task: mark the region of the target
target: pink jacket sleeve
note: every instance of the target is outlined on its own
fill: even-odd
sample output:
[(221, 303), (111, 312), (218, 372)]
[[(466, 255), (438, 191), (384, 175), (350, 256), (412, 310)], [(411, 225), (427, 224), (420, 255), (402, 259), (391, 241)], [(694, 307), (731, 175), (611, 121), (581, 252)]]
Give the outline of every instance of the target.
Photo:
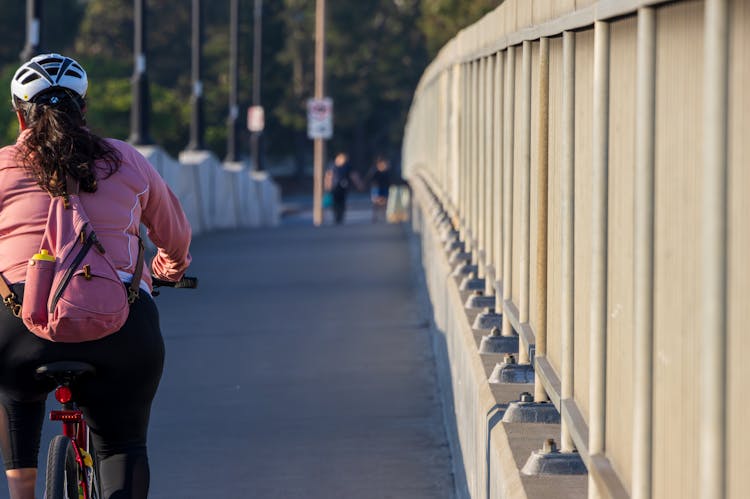
[(151, 264), (152, 274), (159, 278), (171, 281), (176, 281), (180, 279), (191, 262), (191, 256), (189, 252), (189, 246), (191, 238), (191, 227), (177, 198), (159, 174), (147, 161), (143, 160), (143, 169), (146, 173), (149, 183), (149, 193), (142, 206), (141, 220), (148, 230), (149, 239), (157, 246), (158, 251)]

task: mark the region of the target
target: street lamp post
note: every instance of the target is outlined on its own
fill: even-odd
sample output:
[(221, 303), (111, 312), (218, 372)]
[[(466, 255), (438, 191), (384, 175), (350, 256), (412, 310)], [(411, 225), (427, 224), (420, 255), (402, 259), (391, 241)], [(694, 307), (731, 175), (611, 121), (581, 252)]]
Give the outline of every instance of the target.
[(192, 76), (192, 115), (190, 131), (190, 139), (187, 149), (195, 151), (205, 149), (204, 142), (204, 123), (203, 100), (202, 67), (202, 54), (204, 34), (203, 19), (202, 0), (192, 0), (192, 52), (191, 56)]
[(27, 61), (39, 53), (39, 48), (41, 45), (41, 24), (42, 4), (41, 0), (27, 0), (26, 5), (26, 43), (20, 55), (21, 61)]
[[(316, 0), (315, 57), (315, 99), (323, 99), (325, 92), (325, 78), (324, 74), (325, 56), (325, 0)], [(322, 206), (323, 188), (323, 174), (326, 148), (324, 139), (317, 137), (314, 141), (314, 170), (313, 179), (314, 183), (313, 194), (313, 223), (317, 226), (322, 225), (323, 221), (323, 210)]]
[(226, 162), (236, 162), (239, 160), (237, 147), (239, 110), (238, 103), (238, 82), (239, 78), (238, 63), (238, 49), (239, 13), (239, 0), (230, 0), (230, 85), (229, 108), (229, 114), (227, 122), (227, 151)]
[[(253, 54), (253, 89), (252, 104), (257, 107), (261, 105), (261, 62), (262, 54), (261, 50), (262, 46), (262, 0), (255, 0), (254, 5), (254, 31)], [(254, 131), (251, 135), (251, 152), (253, 164), (255, 170), (262, 170), (261, 150), (262, 131)]]
[(146, 72), (146, 0), (134, 0), (134, 20), (135, 24), (134, 35), (134, 72), (132, 80), (131, 131), (129, 142), (135, 145), (145, 145), (153, 143), (148, 132), (150, 104), (148, 79)]

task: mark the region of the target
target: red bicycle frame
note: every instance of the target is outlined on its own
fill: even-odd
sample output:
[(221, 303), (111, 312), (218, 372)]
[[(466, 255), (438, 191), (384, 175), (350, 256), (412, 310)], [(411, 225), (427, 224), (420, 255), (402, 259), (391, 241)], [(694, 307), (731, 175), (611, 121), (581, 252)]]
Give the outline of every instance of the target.
[(62, 385), (55, 390), (55, 399), (63, 405), (62, 410), (54, 410), (50, 411), (50, 421), (62, 421), (63, 435), (69, 438), (73, 441), (76, 461), (80, 472), (78, 473), (79, 487), (79, 495), (84, 499), (91, 499), (91, 495), (86, 468), (92, 466), (91, 462), (87, 463), (84, 454), (80, 451), (83, 449), (88, 449), (88, 428), (83, 418), (82, 412), (77, 408), (72, 399), (72, 393), (69, 387)]

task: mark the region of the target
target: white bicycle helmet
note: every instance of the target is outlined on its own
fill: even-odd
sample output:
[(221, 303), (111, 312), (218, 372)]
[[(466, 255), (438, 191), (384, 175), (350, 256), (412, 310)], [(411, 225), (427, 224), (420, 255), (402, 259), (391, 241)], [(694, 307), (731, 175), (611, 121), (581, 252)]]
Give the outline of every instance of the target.
[(81, 65), (71, 58), (54, 53), (37, 55), (21, 66), (16, 72), (11, 83), (11, 95), (23, 101), (28, 102), (44, 91), (54, 87), (59, 87), (71, 90), (84, 99), (88, 85), (87, 75)]

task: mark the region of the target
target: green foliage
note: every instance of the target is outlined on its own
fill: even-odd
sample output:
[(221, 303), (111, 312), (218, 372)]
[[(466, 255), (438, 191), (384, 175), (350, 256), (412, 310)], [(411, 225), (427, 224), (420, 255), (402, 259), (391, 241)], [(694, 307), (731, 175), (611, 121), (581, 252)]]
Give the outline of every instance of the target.
[[(348, 149), (361, 169), (365, 169), (376, 154), (398, 158), (404, 123), (413, 91), (425, 66), (444, 43), (458, 31), (500, 4), (503, 0), (359, 0), (355, 2), (328, 2), (327, 30), (326, 93), (334, 99), (334, 136), (329, 145), (329, 152)], [(42, 49), (69, 54), (79, 60), (89, 72), (88, 123), (98, 134), (126, 139), (130, 129), (131, 77), (133, 70), (133, 0), (57, 0), (43, 3)], [(300, 169), (309, 161), (312, 147), (306, 136), (306, 102), (314, 93), (315, 2), (310, 0), (263, 1), (262, 102), (266, 110), (265, 151), (271, 157), (294, 156)], [(148, 0), (147, 5), (147, 56), (152, 108), (150, 130), (153, 139), (174, 155), (188, 143), (191, 105), (190, 60), (191, 3), (186, 0)], [(205, 35), (203, 77), (207, 147), (223, 158), (226, 148), (229, 82), (229, 2), (204, 2)], [(24, 45), (25, 0), (0, 0), (0, 85), (7, 89)], [(240, 112), (243, 131), (245, 110), (252, 102), (253, 1), (240, 0)], [(1, 142), (14, 142), (18, 126), (7, 98), (5, 125), (0, 119)], [(244, 132), (239, 139), (246, 145), (248, 137)]]
[(460, 0), (421, 0), (423, 14), (419, 22), (419, 28), (424, 33), (429, 57), (434, 58), (440, 48), (452, 38), (460, 29), (473, 23), (478, 20), (484, 15), (502, 4), (504, 0), (474, 0), (470, 1)]

